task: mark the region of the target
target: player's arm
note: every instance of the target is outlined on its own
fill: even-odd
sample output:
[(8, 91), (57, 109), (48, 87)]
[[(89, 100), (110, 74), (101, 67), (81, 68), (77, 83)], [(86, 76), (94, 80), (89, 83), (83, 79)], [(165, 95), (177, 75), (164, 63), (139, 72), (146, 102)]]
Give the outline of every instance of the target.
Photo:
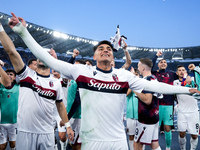
[(160, 82), (150, 81), (145, 81), (143, 82), (144, 86), (144, 90), (147, 91), (149, 91), (158, 93), (171, 95), (172, 94), (188, 94), (199, 93), (200, 95), (200, 91), (196, 90), (198, 89), (185, 87), (179, 86), (175, 86)]
[(153, 69), (156, 63), (157, 58), (162, 55), (162, 52), (160, 51), (159, 50), (153, 58), (152, 61), (153, 64), (152, 69)]
[(135, 91), (134, 92), (141, 101), (148, 105), (150, 105), (152, 101), (153, 95), (150, 93), (139, 93)]
[(11, 86), (11, 81), (9, 77), (2, 67), (4, 66), (4, 64), (2, 60), (0, 60), (0, 83), (5, 87), (7, 87)]
[(71, 128), (68, 118), (67, 114), (66, 109), (63, 102), (56, 102), (57, 109), (59, 114), (67, 129), (67, 133), (70, 140), (73, 141), (74, 135), (74, 133), (72, 129)]
[(74, 68), (73, 65), (63, 61), (59, 60), (58, 60), (54, 58), (46, 51), (35, 41), (26, 28), (26, 23), (24, 19), (19, 17), (17, 18), (14, 13), (11, 13), (13, 17), (11, 19), (9, 23), (9, 25), (15, 33), (19, 34), (19, 35), (30, 50), (34, 55), (46, 65), (50, 68), (63, 74), (68, 78), (73, 79), (71, 72), (73, 69)]
[(0, 23), (0, 39), (1, 43), (4, 48), (4, 49), (7, 53), (8, 54), (14, 68), (16, 72), (18, 72), (22, 70), (24, 66), (24, 63), (21, 57), (18, 52), (17, 52), (13, 43), (9, 37), (4, 30), (2, 25)]
[(127, 44), (123, 41), (125, 45), (123, 48), (125, 55), (126, 59), (126, 63), (120, 68), (125, 68), (127, 70), (130, 66), (132, 62), (131, 59), (130, 55), (127, 49)]

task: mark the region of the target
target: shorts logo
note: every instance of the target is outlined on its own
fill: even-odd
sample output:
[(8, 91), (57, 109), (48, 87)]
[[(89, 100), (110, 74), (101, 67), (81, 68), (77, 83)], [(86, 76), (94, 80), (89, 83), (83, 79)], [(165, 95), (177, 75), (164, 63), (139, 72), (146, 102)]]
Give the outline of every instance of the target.
[(53, 81), (50, 81), (49, 84), (50, 87), (53, 87), (54, 86)]

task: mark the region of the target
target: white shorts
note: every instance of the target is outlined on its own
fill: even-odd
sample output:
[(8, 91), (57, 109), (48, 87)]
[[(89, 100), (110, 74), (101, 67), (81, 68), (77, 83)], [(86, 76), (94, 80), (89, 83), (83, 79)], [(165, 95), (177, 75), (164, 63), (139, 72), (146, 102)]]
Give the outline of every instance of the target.
[(187, 130), (189, 134), (198, 135), (199, 135), (199, 112), (197, 111), (198, 112), (194, 112), (186, 113), (178, 112), (177, 121), (178, 131), (183, 132), (185, 132)]
[(81, 149), (82, 150), (128, 150), (128, 147), (126, 139), (125, 140), (119, 141), (97, 141), (85, 140), (85, 142), (82, 142)]
[(138, 122), (137, 123), (135, 134), (134, 141), (138, 143), (140, 142), (141, 144), (150, 145), (151, 145), (152, 142), (154, 142), (158, 141), (158, 136), (159, 122), (155, 123), (157, 124), (148, 125), (150, 124), (145, 124)]
[(135, 135), (136, 126), (137, 120), (136, 119), (128, 118), (127, 119), (127, 134), (130, 135)]
[(17, 135), (16, 144), (16, 149), (19, 150), (54, 150), (55, 141), (54, 134), (55, 133), (44, 134), (40, 134), (30, 133), (26, 132), (18, 131)]
[(78, 144), (76, 143), (81, 144), (81, 137), (80, 139), (79, 134), (81, 123), (81, 119), (77, 119), (71, 118), (69, 122), (70, 122), (71, 127), (74, 132), (74, 140), (72, 142), (70, 141), (71, 144)]
[(61, 127), (60, 125), (60, 121), (63, 120), (59, 117), (61, 116), (54, 116), (53, 123), (54, 128), (58, 128), (58, 132), (66, 132), (66, 127), (64, 126)]
[(8, 141), (16, 141), (16, 131), (17, 125), (16, 123), (14, 124), (0, 124), (0, 144), (8, 143), (6, 142)]

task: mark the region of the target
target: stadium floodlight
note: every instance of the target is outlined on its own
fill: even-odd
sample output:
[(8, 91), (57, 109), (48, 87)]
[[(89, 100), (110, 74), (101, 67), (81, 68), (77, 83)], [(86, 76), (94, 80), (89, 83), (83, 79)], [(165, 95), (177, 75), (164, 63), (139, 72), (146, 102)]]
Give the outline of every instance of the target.
[(66, 34), (62, 33), (61, 32), (60, 37), (66, 40), (68, 37)]
[(0, 19), (3, 18), (3, 14), (2, 16), (1, 14)]
[(55, 31), (54, 30), (53, 35), (58, 38), (61, 36), (61, 33), (57, 31)]
[(79, 42), (81, 40), (78, 38), (76, 38), (77, 42)]
[(33, 26), (30, 24), (29, 28), (31, 28)]
[(26, 26), (27, 28), (29, 24), (27, 22)]
[(181, 57), (173, 57), (172, 60), (180, 60), (184, 58)]
[(40, 29), (39, 26), (36, 30), (38, 31)]
[(11, 18), (8, 18), (8, 22), (9, 22)]
[(47, 33), (48, 35), (49, 31), (48, 29), (46, 33)]
[(97, 41), (93, 41), (92, 43), (93, 45), (97, 45), (99, 43)]

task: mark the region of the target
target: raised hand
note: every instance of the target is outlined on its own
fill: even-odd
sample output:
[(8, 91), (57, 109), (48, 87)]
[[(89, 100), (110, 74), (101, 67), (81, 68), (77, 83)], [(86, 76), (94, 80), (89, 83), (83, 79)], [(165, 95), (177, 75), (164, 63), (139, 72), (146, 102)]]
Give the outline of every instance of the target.
[(74, 49), (73, 52), (73, 56), (74, 58), (78, 56), (79, 55), (79, 51), (76, 49)]
[(158, 56), (158, 57), (162, 55), (163, 53), (159, 50), (156, 55)]
[(189, 64), (188, 69), (190, 70), (194, 70), (195, 69), (195, 65), (193, 64)]
[(12, 17), (9, 22), (8, 25), (9, 23), (10, 28), (12, 28), (20, 22), (21, 22), (24, 27), (26, 27), (26, 23), (24, 19), (20, 17), (17, 17), (13, 12), (11, 13)]

